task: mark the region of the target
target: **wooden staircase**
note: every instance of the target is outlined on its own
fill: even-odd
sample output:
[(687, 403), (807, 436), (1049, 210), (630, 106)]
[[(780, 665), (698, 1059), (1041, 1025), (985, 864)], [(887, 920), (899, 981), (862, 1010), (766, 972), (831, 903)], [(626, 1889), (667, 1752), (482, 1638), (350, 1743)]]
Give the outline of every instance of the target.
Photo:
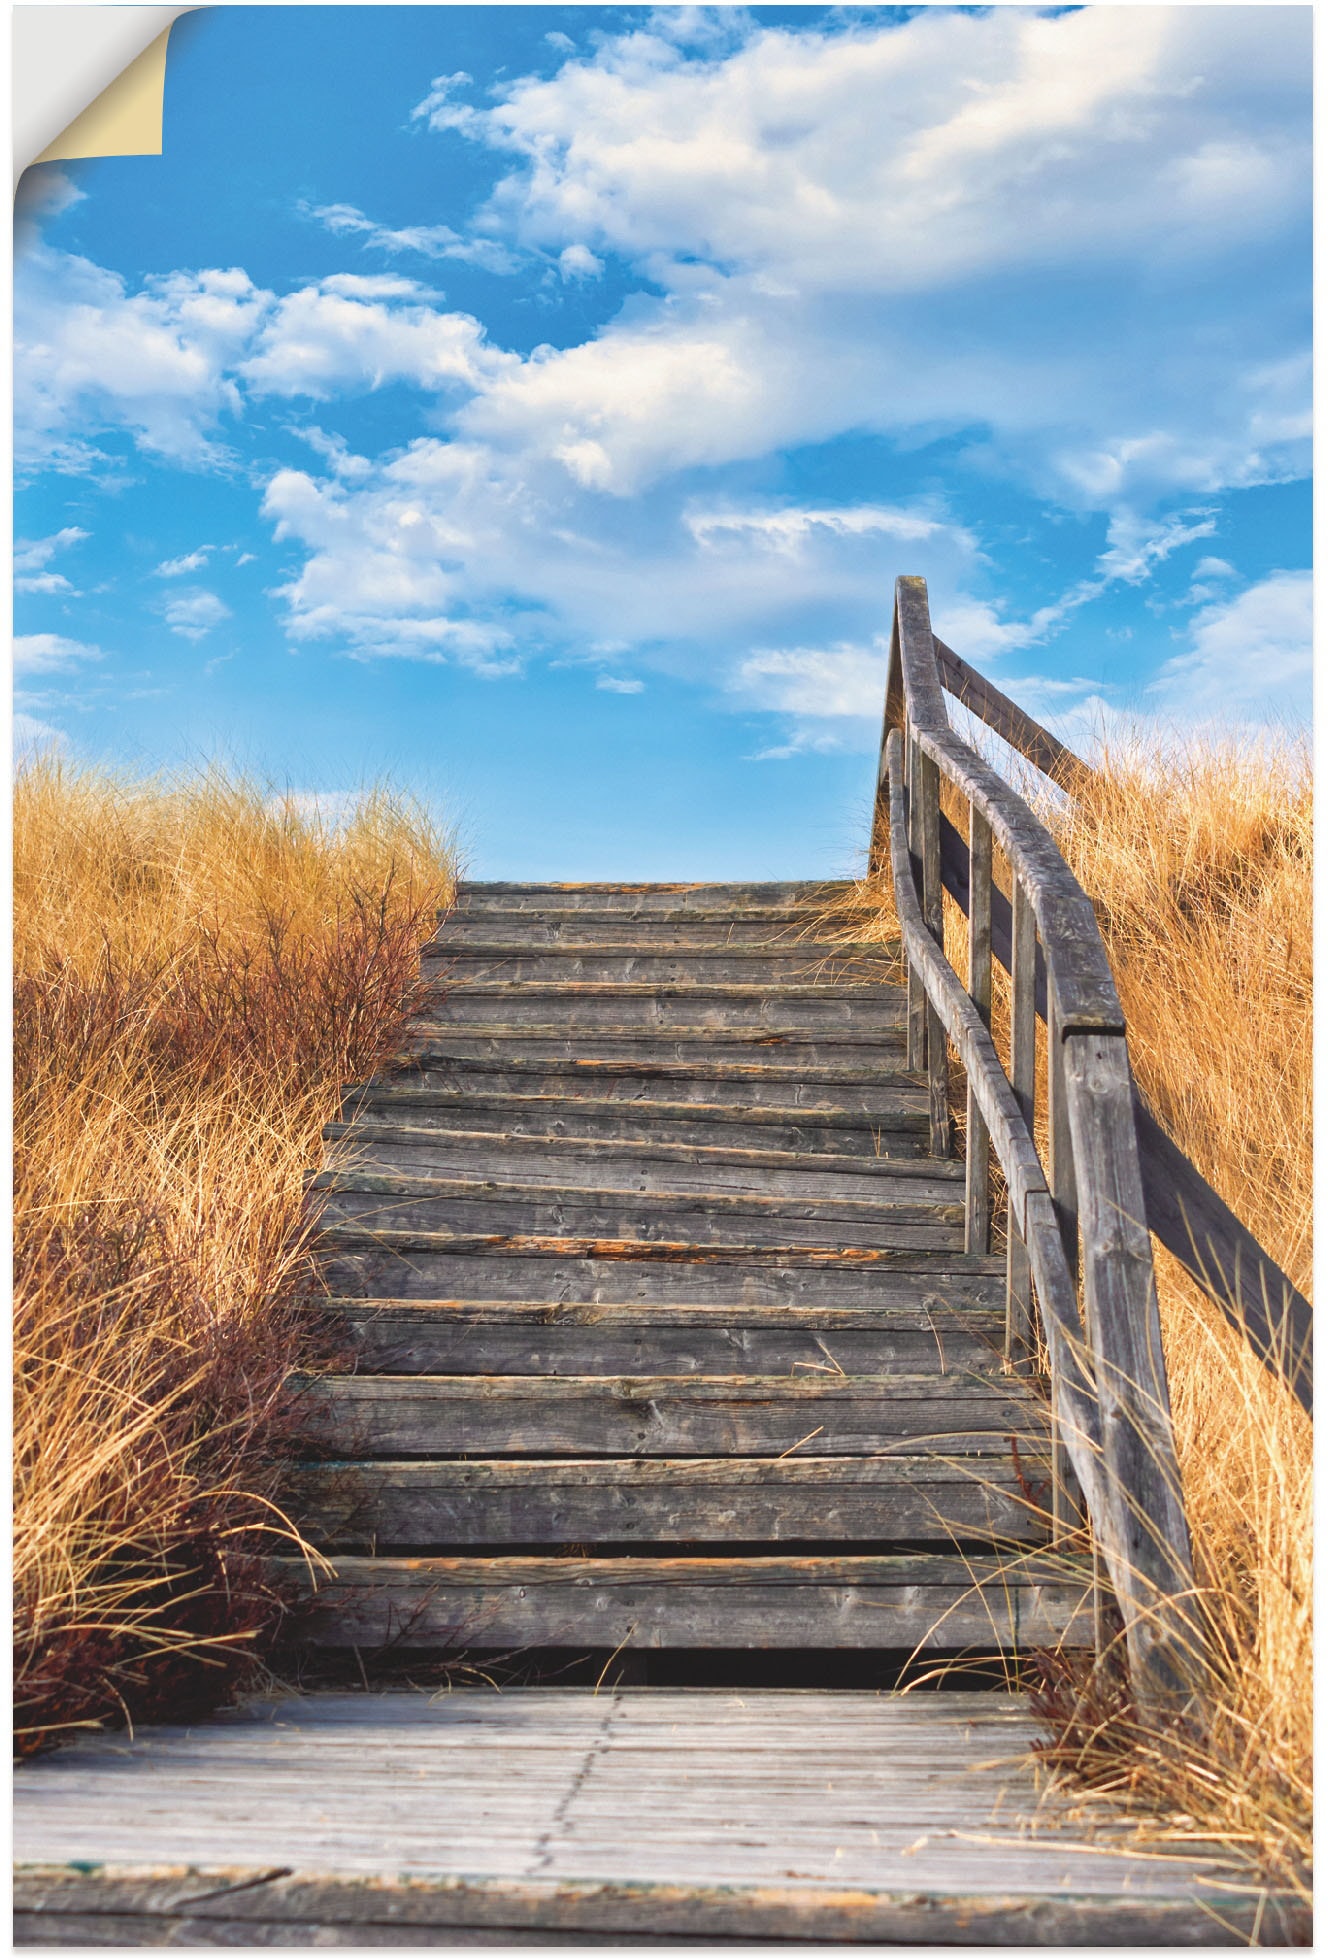
[(309, 1380), (302, 1399), (305, 1457), (291, 1477), (292, 1515), (335, 1565), (309, 1602), (300, 1636), (312, 1649), (592, 1656), (655, 1648), (714, 1655), (735, 1650), (1007, 1651), (1081, 1636), (1084, 1575), (1072, 1558), (1048, 1553), (1040, 1502), (1049, 1483), (1047, 1405), (1040, 1383), (1002, 1372), (1006, 1261), (964, 1254), (964, 1166), (928, 1155), (927, 1080), (904, 1066), (905, 1001), (896, 951), (874, 940), (849, 884), (469, 885), (422, 952), (428, 995), (393, 1066), (347, 1095), (314, 1187), (322, 1221), (322, 1269), (354, 1369)]

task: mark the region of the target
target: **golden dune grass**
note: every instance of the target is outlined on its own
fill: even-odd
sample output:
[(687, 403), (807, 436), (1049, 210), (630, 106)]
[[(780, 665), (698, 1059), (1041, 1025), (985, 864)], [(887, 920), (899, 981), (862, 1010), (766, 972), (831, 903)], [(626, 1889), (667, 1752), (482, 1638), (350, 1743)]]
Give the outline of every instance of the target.
[(417, 950), (452, 882), (451, 849), (410, 801), (371, 791), (339, 825), (271, 798), (260, 785), (214, 772), (176, 781), (142, 782), (42, 759), (23, 769), (16, 787), (16, 1724), (22, 1749), (112, 1712), (176, 1714), (215, 1697), (276, 1615), (251, 1557), (268, 1532), (287, 1529), (272, 1500), (282, 1381), (310, 1338), (293, 1301), (305, 1260), (300, 1191), (343, 1081), (367, 1074), (402, 1022), (414, 983)]
[[(1311, 1287), (1311, 887), (1312, 785), (1308, 747), (1289, 737), (1232, 738), (1110, 744), (1071, 800), (1048, 794), (1039, 810), (1095, 904), (1127, 1019), (1133, 1065), (1141, 1087), (1170, 1134), (1306, 1295)], [(1051, 1752), (1054, 1760), (1131, 1800), (1147, 1833), (1183, 1839), (1217, 1832), (1260, 1871), (1297, 1882), (1309, 1859), (1311, 1707), (1311, 1424), (1173, 1259), (1154, 1247), (1172, 1403), (1198, 1576), (1215, 1636), (1205, 1742), (1181, 1746), (1140, 1722), (1120, 1695), (1088, 1695)], [(961, 975), (966, 969), (966, 923), (947, 900), (946, 949)], [(992, 1019), (999, 1052), (1008, 1057), (1008, 985), (997, 972)], [(1066, 1717), (1082, 1679), (1048, 1696), (1047, 1708)], [(891, 901), (875, 887), (885, 933), (893, 929)], [(1045, 1075), (1045, 1031), (1039, 1026), (1038, 1081)], [(962, 830), (967, 818), (947, 799), (949, 814)]]

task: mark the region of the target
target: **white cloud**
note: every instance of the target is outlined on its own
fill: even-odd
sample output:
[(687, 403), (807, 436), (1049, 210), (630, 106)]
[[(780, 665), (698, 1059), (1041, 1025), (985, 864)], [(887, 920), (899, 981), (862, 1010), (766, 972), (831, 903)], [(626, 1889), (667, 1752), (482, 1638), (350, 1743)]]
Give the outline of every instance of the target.
[[(791, 31), (730, 22), (710, 58), (685, 58), (673, 14), (601, 42), (593, 60), (570, 60), (550, 79), (521, 79), (484, 110), (455, 99), (467, 76), (441, 77), (415, 114), (516, 158), (487, 215), (531, 248), (619, 257), (664, 289), (658, 300), (641, 296), (590, 343), (536, 354), (502, 374), (462, 416), (467, 434), (560, 458), (579, 483), (628, 495), (673, 470), (744, 458), (856, 428), (908, 437), (987, 428), (995, 459), (1062, 500), (1099, 509), (1271, 479), (1305, 468), (1308, 390), (1295, 303), (1273, 307), (1261, 282), (1223, 281), (1224, 335), (1209, 333), (1211, 269), (1304, 218), (1307, 185), (1306, 20), (1295, 9), (1106, 7), (1062, 11), (920, 9), (907, 22)], [(1037, 278), (1041, 304), (1010, 306), (1011, 281)]]
[(56, 553), (85, 540), (90, 534), (76, 526), (68, 526), (41, 540), (16, 540), (13, 551), (13, 586), (16, 593), (59, 595), (74, 595), (75, 589), (65, 575), (49, 570), (49, 561)]
[(315, 207), (306, 203), (300, 205), (301, 214), (319, 223), (335, 235), (358, 235), (365, 249), (378, 249), (392, 254), (413, 253), (434, 259), (468, 262), (497, 273), (512, 272), (517, 261), (493, 239), (483, 237), (467, 239), (445, 224), (392, 228), (376, 223), (355, 206), (343, 203)]
[(1204, 607), (1189, 624), (1189, 648), (1165, 664), (1149, 691), (1149, 706), (1168, 716), (1249, 722), (1308, 719), (1312, 671), (1312, 575), (1307, 571), (1277, 571), (1230, 599)]
[(627, 695), (637, 695), (645, 690), (645, 682), (638, 678), (627, 678), (603, 674), (596, 679), (596, 689)]
[(874, 719), (878, 724), (883, 709), (888, 646), (882, 639), (873, 644), (756, 651), (743, 660), (731, 684), (734, 691), (748, 697), (753, 705), (800, 717)]
[(133, 295), (119, 276), (77, 256), (36, 244), (19, 256), (15, 288), (15, 450), (20, 466), (87, 470), (106, 460), (93, 439), (110, 431), (126, 430), (144, 450), (195, 466), (216, 466), (227, 459), (215, 433), (223, 415), (239, 411), (240, 397), (227, 369), (244, 348), (269, 301), (239, 269), (175, 273), (150, 279)]
[(276, 303), (237, 372), (253, 393), (322, 399), (379, 388), (393, 382), (406, 382), (425, 390), (476, 388), (513, 361), (488, 345), (481, 325), (472, 316), (441, 310), (436, 293), (411, 281), (390, 277), (365, 277), (341, 274), (303, 288)]
[(584, 244), (574, 243), (564, 248), (559, 255), (558, 264), (563, 279), (596, 279), (603, 275), (604, 265)]
[(185, 575), (202, 568), (215, 548), (210, 545), (204, 545), (185, 555), (164, 561), (155, 568), (155, 576), (163, 578), (172, 578)]
[(162, 606), (163, 615), (170, 630), (180, 636), (195, 641), (201, 640), (220, 623), (231, 616), (230, 610), (216, 594), (204, 589), (194, 589), (171, 596)]
[(101, 660), (104, 656), (101, 648), (51, 633), (15, 635), (13, 642), (13, 664), (16, 673), (21, 675), (38, 674), (67, 670), (84, 662)]
[(691, 510), (684, 521), (699, 544), (709, 545), (733, 539), (749, 550), (753, 545), (792, 555), (823, 534), (846, 538), (863, 538), (875, 533), (907, 545), (929, 542), (944, 534), (973, 548), (975, 541), (952, 524), (921, 512), (870, 505), (836, 507), (759, 509), (724, 511)]

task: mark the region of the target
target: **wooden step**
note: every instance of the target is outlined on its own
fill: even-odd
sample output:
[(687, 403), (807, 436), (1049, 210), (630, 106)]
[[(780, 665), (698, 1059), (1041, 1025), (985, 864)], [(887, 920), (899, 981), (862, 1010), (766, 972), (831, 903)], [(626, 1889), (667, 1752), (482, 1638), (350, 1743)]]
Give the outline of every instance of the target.
[(900, 965), (880, 948), (855, 950), (810, 943), (773, 954), (769, 949), (685, 948), (662, 952), (651, 948), (592, 945), (539, 948), (491, 942), (467, 947), (427, 945), (421, 950), (421, 977), (432, 986), (451, 988), (484, 980), (503, 985), (658, 988), (663, 999), (676, 987), (717, 989), (726, 1000), (742, 1001), (741, 989), (758, 987), (773, 998), (828, 997), (843, 989), (901, 988)]
[[(960, 1650), (1051, 1646), (1066, 1638), (1089, 1641), (1089, 1573), (1069, 1558), (852, 1554), (822, 1557), (690, 1558), (338, 1558), (302, 1623), (303, 1638), (315, 1648), (448, 1648), (474, 1652), (556, 1647), (613, 1651), (625, 1648)], [(301, 1560), (266, 1560), (273, 1581), (310, 1599), (309, 1567)]]
[(1008, 1438), (1043, 1438), (1047, 1428), (1046, 1405), (1031, 1386), (1008, 1377), (942, 1376), (938, 1373), (915, 1376), (683, 1376), (623, 1377), (332, 1375), (306, 1378), (299, 1386), (293, 1417), (305, 1447), (352, 1457), (522, 1454), (545, 1456), (763, 1456), (813, 1448), (816, 1455), (916, 1454), (925, 1440), (946, 1457), (996, 1450)]
[(927, 1115), (920, 1095), (909, 1083), (907, 1105), (895, 1098), (895, 1107), (869, 1125), (864, 1115), (854, 1112), (663, 1100), (646, 1093), (654, 1087), (672, 1095), (676, 1084), (623, 1073), (608, 1080), (619, 1095), (572, 1093), (587, 1086), (572, 1074), (566, 1094), (503, 1092), (493, 1071), (476, 1077), (485, 1087), (442, 1089), (409, 1086), (410, 1077), (401, 1078), (397, 1086), (349, 1085), (342, 1093), (342, 1115), (359, 1122), (518, 1137), (580, 1139), (590, 1144), (648, 1143), (652, 1149), (709, 1149), (725, 1156), (743, 1150), (766, 1156), (828, 1157), (845, 1165), (917, 1157), (927, 1145)]
[(963, 1541), (1042, 1543), (1047, 1528), (1040, 1504), (1050, 1481), (1050, 1459), (1031, 1448), (1015, 1467), (1007, 1450), (950, 1464), (930, 1456), (642, 1459), (319, 1462), (301, 1464), (287, 1479), (283, 1502), (299, 1528), (327, 1549), (454, 1548), (482, 1545), (739, 1543), (936, 1541), (947, 1547)]
[(465, 880), (458, 884), (454, 909), (461, 911), (483, 906), (490, 909), (567, 910), (587, 907), (604, 911), (690, 911), (693, 907), (719, 912), (733, 908), (749, 912), (768, 909), (834, 907), (851, 902), (856, 887), (849, 881), (830, 881), (587, 883), (549, 883), (539, 884)]
[(848, 956), (857, 951), (870, 958), (899, 958), (899, 939), (883, 937), (879, 914), (845, 911), (828, 918), (817, 908), (701, 911), (649, 912), (634, 916), (621, 910), (604, 912), (586, 908), (532, 912), (472, 907), (440, 914), (434, 935), (423, 945), (425, 954), (444, 947), (500, 946), (513, 949), (619, 947), (661, 953), (671, 950), (794, 953), (819, 950)]
[(649, 1035), (656, 1039), (704, 1036), (726, 1042), (782, 1036), (798, 1042), (820, 1042), (850, 1035), (865, 1043), (898, 1036), (906, 1021), (906, 996), (897, 986), (820, 987), (804, 985), (674, 985), (627, 982), (525, 982), (513, 986), (502, 980), (447, 982), (429, 990), (419, 1002), (410, 1022), (411, 1033), (485, 1027), (536, 1034), (584, 1030), (588, 1038)]
[(402, 1058), (434, 1069), (451, 1061), (484, 1058), (511, 1060), (653, 1062), (709, 1068), (723, 1064), (763, 1071), (768, 1061), (794, 1075), (840, 1069), (848, 1080), (880, 1079), (901, 1066), (904, 1051), (902, 1029), (893, 1025), (877, 1031), (833, 1030), (814, 1032), (785, 1024), (755, 1025), (746, 1029), (701, 1025), (601, 1023), (577, 1029), (561, 1019), (535, 1024), (509, 1020), (468, 1027), (457, 1023), (445, 1025), (422, 1016), (409, 1027), (402, 1043)]
[(648, 1305), (826, 1306), (841, 1309), (983, 1307), (1004, 1313), (1005, 1259), (953, 1253), (676, 1246), (617, 1241), (383, 1231), (370, 1234), (343, 1227), (324, 1234), (319, 1267), (332, 1293), (373, 1299), (539, 1301), (560, 1305), (609, 1302)]
[(756, 1375), (1000, 1372), (1005, 1324), (992, 1286), (992, 1300), (978, 1306), (917, 1303), (863, 1307), (652, 1304), (463, 1300), (424, 1303), (334, 1297), (314, 1302), (316, 1312), (334, 1323), (355, 1360), (357, 1374), (661, 1375), (750, 1373)]
[(844, 1197), (871, 1200), (884, 1193), (908, 1202), (958, 1202), (965, 1175), (962, 1162), (927, 1158), (855, 1158), (823, 1154), (810, 1162), (799, 1152), (748, 1151), (656, 1142), (649, 1136), (632, 1140), (419, 1129), (361, 1119), (324, 1126), (328, 1169), (348, 1173), (357, 1168), (429, 1178), (483, 1178), (509, 1183), (590, 1187), (658, 1193), (666, 1190), (741, 1193), (764, 1197)]
[(768, 1197), (742, 1193), (671, 1190), (654, 1192), (506, 1183), (476, 1178), (415, 1178), (356, 1169), (318, 1172), (307, 1185), (323, 1224), (351, 1224), (362, 1230), (469, 1231), (583, 1237), (602, 1234), (617, 1239), (702, 1245), (718, 1243), (791, 1247), (814, 1246), (957, 1250), (962, 1244), (963, 1196), (950, 1190), (944, 1200), (918, 1199), (885, 1184), (871, 1199)]
[(901, 1070), (868, 1070), (859, 1065), (792, 1065), (776, 1047), (760, 1051), (764, 1058), (739, 1061), (716, 1058), (714, 1042), (704, 1044), (704, 1057), (685, 1062), (647, 1058), (639, 1050), (615, 1058), (597, 1055), (547, 1058), (457, 1052), (461, 1042), (426, 1041), (387, 1063), (371, 1085), (375, 1090), (412, 1088), (421, 1092), (531, 1094), (568, 1100), (570, 1116), (580, 1098), (609, 1099), (643, 1109), (656, 1104), (702, 1104), (735, 1110), (738, 1120), (750, 1120), (752, 1112), (770, 1110), (774, 1120), (787, 1120), (791, 1110), (817, 1123), (841, 1121), (894, 1130), (927, 1123), (926, 1089), (920, 1077)]

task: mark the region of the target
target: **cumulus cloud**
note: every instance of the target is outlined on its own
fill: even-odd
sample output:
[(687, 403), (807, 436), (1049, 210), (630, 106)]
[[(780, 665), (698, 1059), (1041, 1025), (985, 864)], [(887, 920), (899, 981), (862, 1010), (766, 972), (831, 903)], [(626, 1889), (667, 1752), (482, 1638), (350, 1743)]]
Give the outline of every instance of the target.
[(1165, 664), (1149, 691), (1149, 703), (1166, 715), (1252, 722), (1303, 719), (1308, 717), (1312, 674), (1312, 575), (1305, 570), (1277, 571), (1228, 600), (1207, 605), (1191, 620), (1187, 649)]
[(220, 623), (231, 616), (230, 610), (217, 594), (204, 589), (196, 588), (173, 595), (162, 605), (162, 613), (171, 631), (182, 637), (195, 641), (201, 640)]
[(99, 660), (104, 657), (101, 648), (52, 633), (15, 635), (13, 642), (13, 666), (18, 675), (41, 674), (69, 669), (85, 662)]
[[(440, 77), (415, 114), (517, 159), (488, 213), (527, 246), (623, 260), (662, 288), (582, 346), (539, 351), (468, 410), (468, 431), (558, 456), (579, 482), (629, 493), (672, 469), (740, 458), (855, 427), (911, 436), (980, 427), (1038, 488), (1089, 508), (1264, 480), (1304, 466), (1307, 421), (1304, 324), (1229, 281), (1221, 287), (1226, 330), (1220, 345), (1202, 332), (1205, 280), (1223, 259), (1303, 219), (1308, 172), (1304, 21), (1292, 10), (1168, 8), (1063, 11), (920, 9), (907, 22), (727, 32), (710, 59), (683, 52), (671, 17), (602, 41), (593, 59), (568, 61), (550, 79), (524, 78), (482, 110), (457, 99), (468, 76)], [(1036, 272), (1047, 304), (1010, 312), (1010, 281)]]
[(78, 526), (68, 526), (40, 540), (17, 540), (13, 550), (13, 584), (15, 592), (28, 594), (73, 595), (75, 590), (67, 577), (50, 569), (49, 562), (54, 555), (86, 539), (89, 534)]
[(104, 460), (93, 438), (114, 431), (128, 432), (143, 450), (192, 465), (217, 465), (227, 458), (216, 432), (223, 416), (240, 411), (239, 393), (227, 370), (245, 347), (269, 301), (239, 269), (173, 273), (148, 279), (135, 294), (119, 276), (80, 257), (37, 244), (21, 255), (15, 282), (15, 450), (20, 466), (85, 470)]
[(307, 286), (274, 303), (248, 355), (237, 367), (238, 374), (255, 395), (304, 396), (321, 400), (404, 381), (426, 390), (479, 387), (512, 360), (487, 344), (483, 327), (471, 316), (444, 310), (438, 295), (412, 281), (390, 276), (368, 277), (341, 273)]
[(601, 674), (596, 681), (597, 689), (625, 695), (635, 695), (644, 691), (646, 685), (640, 678), (628, 678), (605, 674)]

